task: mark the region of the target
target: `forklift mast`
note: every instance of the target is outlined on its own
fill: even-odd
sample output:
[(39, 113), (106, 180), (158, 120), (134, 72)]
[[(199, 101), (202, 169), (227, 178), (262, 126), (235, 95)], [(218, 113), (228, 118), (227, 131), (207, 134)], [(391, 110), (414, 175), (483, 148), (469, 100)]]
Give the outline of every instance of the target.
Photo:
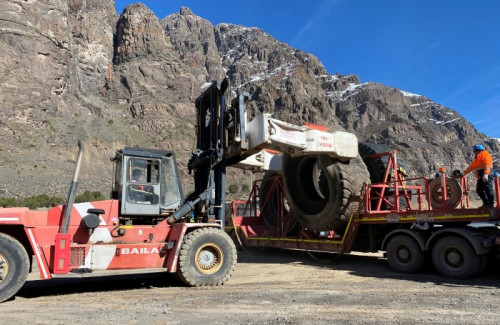
[(225, 205), (226, 167), (229, 166), (260, 171), (281, 169), (280, 155), (269, 154), (269, 159), (266, 154), (266, 148), (296, 156), (326, 154), (343, 161), (348, 161), (358, 156), (358, 144), (356, 135), (345, 131), (330, 132), (312, 127), (294, 125), (272, 118), (270, 113), (261, 113), (248, 122), (246, 103), (251, 96), (247, 93), (242, 93), (231, 101), (228, 100), (231, 93), (229, 79), (217, 80), (195, 100), (197, 112), (197, 147), (188, 164), (189, 171), (194, 173), (195, 191), (173, 215), (167, 219), (170, 224), (179, 220), (195, 209), (198, 222), (220, 222), (224, 225)]
[(224, 225), (225, 209), (226, 169), (225, 153), (226, 149), (225, 136), (225, 123), (226, 103), (230, 89), (228, 78), (214, 82), (195, 102), (197, 113), (197, 150), (193, 153), (188, 165), (190, 171), (194, 170), (195, 196), (206, 192), (205, 204), (201, 203), (198, 207), (202, 210), (206, 209), (206, 221), (211, 222), (218, 220)]
[(223, 226), (225, 222), (226, 155), (227, 145), (227, 131), (226, 124), (228, 113), (227, 103), (230, 91), (229, 79), (217, 80), (198, 97), (195, 103), (197, 116), (197, 149), (192, 155), (188, 164), (189, 172), (194, 172), (194, 178), (195, 188), (194, 192), (179, 209), (169, 219), (169, 223), (175, 222), (194, 210), (199, 222), (220, 222)]

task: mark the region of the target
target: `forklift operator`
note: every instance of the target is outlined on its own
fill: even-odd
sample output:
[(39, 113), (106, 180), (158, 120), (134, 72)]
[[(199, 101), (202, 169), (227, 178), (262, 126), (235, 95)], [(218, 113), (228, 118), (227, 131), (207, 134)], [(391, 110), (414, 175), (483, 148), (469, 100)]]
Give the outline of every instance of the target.
[(138, 169), (134, 169), (132, 172), (132, 178), (131, 182), (141, 182), (143, 177), (143, 175), (142, 170)]
[[(136, 184), (132, 184), (134, 185), (129, 185), (130, 193), (130, 199), (137, 202), (151, 203), (152, 199), (154, 195), (154, 188), (150, 185)], [(143, 183), (145, 182), (142, 170), (140, 169), (132, 169), (132, 176), (131, 183)]]

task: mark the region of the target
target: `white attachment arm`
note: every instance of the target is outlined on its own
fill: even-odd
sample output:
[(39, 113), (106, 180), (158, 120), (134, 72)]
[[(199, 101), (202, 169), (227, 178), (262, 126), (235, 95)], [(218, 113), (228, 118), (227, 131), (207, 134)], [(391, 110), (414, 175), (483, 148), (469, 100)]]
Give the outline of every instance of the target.
[(298, 126), (275, 119), (271, 118), (269, 114), (260, 114), (247, 124), (246, 131), (248, 146), (246, 153), (253, 155), (239, 162), (235, 167), (268, 170), (275, 170), (277, 165), (277, 158), (273, 158), (274, 155), (262, 150), (267, 149), (274, 150), (294, 156), (299, 156), (319, 154), (326, 154), (338, 159), (346, 161), (355, 158), (358, 154), (358, 141), (355, 134), (344, 131), (340, 131), (328, 132), (304, 126)]

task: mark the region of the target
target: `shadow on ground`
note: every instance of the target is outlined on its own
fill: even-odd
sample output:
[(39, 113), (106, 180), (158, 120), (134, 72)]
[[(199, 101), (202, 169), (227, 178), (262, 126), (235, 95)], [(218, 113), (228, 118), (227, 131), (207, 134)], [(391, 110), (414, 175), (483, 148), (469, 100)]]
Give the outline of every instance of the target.
[(393, 271), (387, 263), (386, 259), (380, 254), (346, 254), (346, 255), (322, 253), (315, 253), (309, 254), (308, 252), (300, 251), (273, 249), (268, 248), (264, 250), (260, 249), (255, 249), (251, 251), (239, 251), (238, 263), (298, 263), (305, 265), (323, 268), (348, 271), (352, 275), (364, 277), (386, 278), (390, 279), (410, 281), (426, 283), (430, 282), (438, 285), (451, 286), (482, 286), (490, 288), (493, 287), (500, 288), (500, 260), (489, 264), (483, 273), (473, 278), (464, 280), (447, 278), (440, 276), (430, 263), (423, 268), (419, 273), (411, 274), (404, 274)]
[(23, 288), (15, 296), (27, 298), (34, 298), (44, 296), (51, 296), (69, 294), (92, 292), (99, 292), (122, 291), (137, 289), (151, 289), (164, 287), (183, 287), (185, 285), (175, 278), (173, 274), (163, 272), (159, 273), (151, 273), (128, 275), (122, 275), (82, 278), (74, 278), (27, 281)]
[[(500, 288), (499, 263), (489, 266), (484, 273), (472, 279), (462, 280), (449, 279), (439, 276), (430, 265), (418, 274), (403, 274), (393, 271), (381, 254), (362, 255), (354, 254), (345, 255), (331, 254), (314, 254), (312, 258), (307, 252), (299, 251), (272, 249), (238, 252), (238, 264), (248, 263), (257, 264), (298, 264), (327, 269), (346, 271), (355, 276), (385, 279), (390, 279), (428, 283), (445, 286), (470, 286), (490, 288)], [(174, 287), (184, 287), (185, 285), (175, 278), (173, 274), (162, 272), (154, 273), (100, 277), (77, 278), (28, 281), (16, 295), (25, 298), (31, 298), (79, 293), (98, 292), (123, 291), (138, 289), (148, 289)]]

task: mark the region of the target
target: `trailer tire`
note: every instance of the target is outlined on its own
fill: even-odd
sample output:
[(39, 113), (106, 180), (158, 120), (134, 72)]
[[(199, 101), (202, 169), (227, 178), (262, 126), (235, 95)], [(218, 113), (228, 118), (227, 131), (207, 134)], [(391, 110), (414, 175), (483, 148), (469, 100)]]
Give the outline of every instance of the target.
[(397, 235), (389, 240), (386, 251), (388, 264), (396, 271), (402, 273), (414, 273), (418, 271), (423, 267), (425, 260), (425, 255), (416, 241), (408, 235)]
[(340, 233), (344, 232), (351, 215), (357, 212), (360, 202), (356, 200), (349, 200), (352, 195), (357, 195), (361, 192), (364, 182), (369, 183), (369, 175), (365, 164), (359, 156), (347, 162), (336, 160), (327, 155), (308, 156), (296, 158), (284, 154), (283, 161), (283, 169), (284, 191), (292, 212), (302, 225), (311, 230), (334, 230)]
[(448, 236), (439, 240), (434, 246), (432, 250), (432, 260), (435, 268), (441, 275), (452, 278), (463, 279), (469, 278), (477, 274), (481, 266), (480, 256), (476, 254), (471, 245), (462, 238), (452, 236)]
[[(462, 194), (462, 190), (460, 185), (458, 181), (450, 177), (446, 177), (447, 197), (447, 201), (446, 208), (453, 208), (457, 207), (460, 202)], [(430, 182), (429, 187), (431, 203), (432, 208), (437, 209), (442, 208), (443, 195), (442, 191), (441, 182), (440, 178), (435, 178)]]
[(0, 233), (0, 303), (14, 296), (24, 284), (28, 275), (29, 267), (29, 258), (25, 249), (19, 241), (12, 237), (4, 233)]
[(475, 275), (477, 276), (478, 275), (482, 274), (485, 270), (489, 263), (489, 256), (486, 254), (481, 254), (483, 255), (479, 255), (480, 259), (480, 265)]
[(235, 266), (237, 258), (236, 248), (230, 236), (220, 229), (213, 227), (203, 227), (192, 231), (186, 235), (181, 247), (176, 275), (181, 281), (190, 286), (219, 286), (224, 284), (231, 276)]

